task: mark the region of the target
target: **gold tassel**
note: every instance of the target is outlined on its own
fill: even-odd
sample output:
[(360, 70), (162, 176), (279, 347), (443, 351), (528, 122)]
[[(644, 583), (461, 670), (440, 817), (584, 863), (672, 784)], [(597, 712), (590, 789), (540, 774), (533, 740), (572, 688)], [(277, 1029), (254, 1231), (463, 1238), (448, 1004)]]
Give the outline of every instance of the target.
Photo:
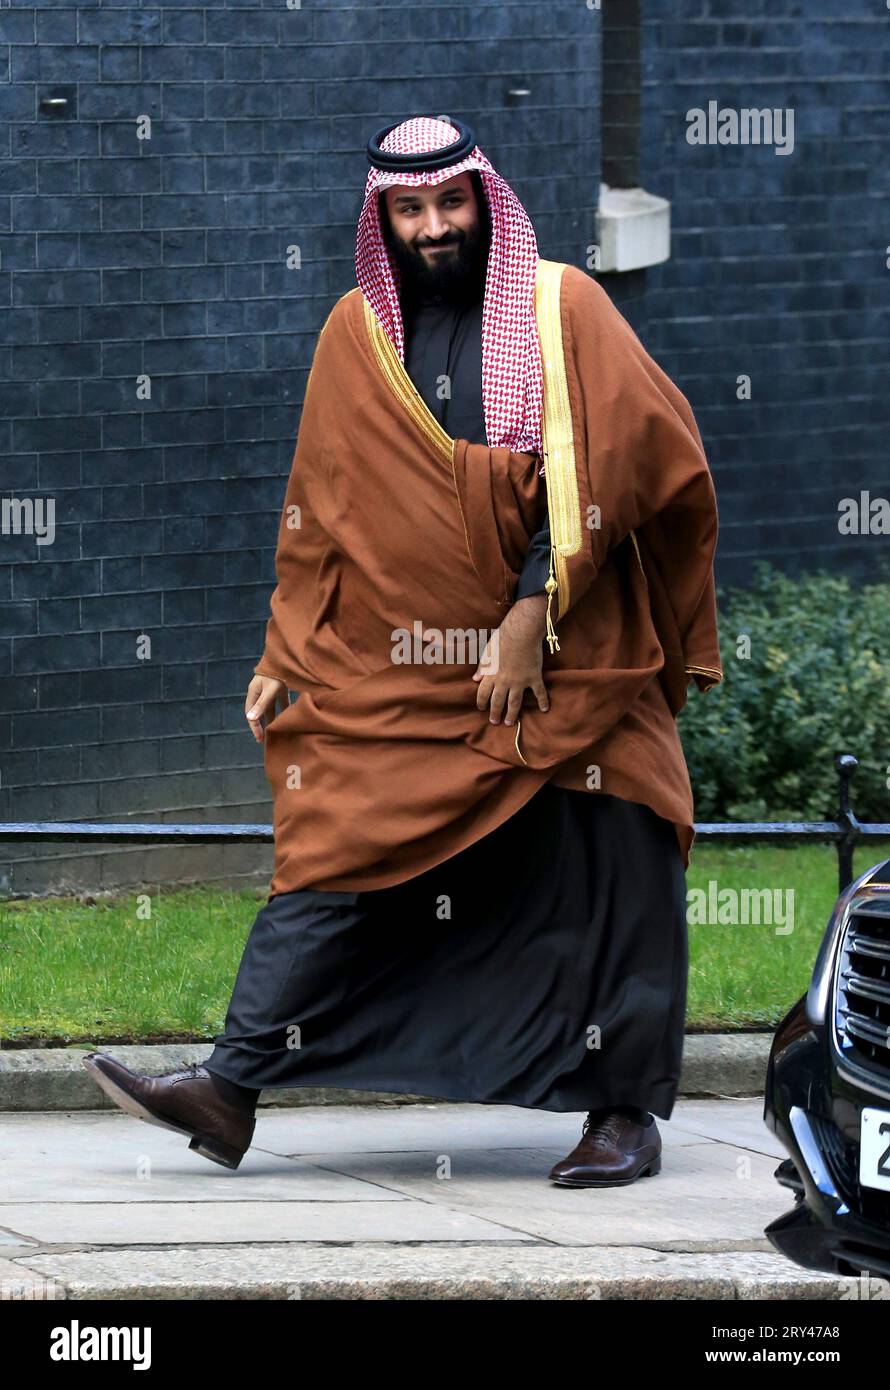
[(553, 597), (559, 587), (554, 575), (554, 560), (555, 548), (551, 546), (549, 575), (545, 585), (545, 590), (548, 596), (546, 618), (546, 639), (549, 645), (551, 655), (560, 648), (551, 613)]

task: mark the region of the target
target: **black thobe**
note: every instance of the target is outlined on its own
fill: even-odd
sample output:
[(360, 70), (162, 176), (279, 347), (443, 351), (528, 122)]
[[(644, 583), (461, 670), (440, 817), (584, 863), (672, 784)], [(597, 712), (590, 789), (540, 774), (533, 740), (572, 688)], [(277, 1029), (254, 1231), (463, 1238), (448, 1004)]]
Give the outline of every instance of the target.
[[(327, 1086), (568, 1111), (634, 1104), (669, 1119), (680, 1078), (688, 964), (685, 874), (674, 827), (648, 807), (600, 792), (580, 792), (545, 784), (524, 807), (488, 836), (429, 870), (390, 888), (359, 893), (304, 889), (273, 896), (258, 913), (245, 948), (224, 1026), (205, 1065), (231, 1081), (248, 1087)], [(429, 300), (403, 306), (406, 335), (406, 368), (431, 409), (451, 437), (486, 443), (481, 390), (481, 303), (460, 307)], [(542, 590), (549, 570), (550, 538), (545, 508), (521, 575), (516, 598)]]
[[(452, 438), (465, 439), (472, 443), (486, 443), (482, 393), (482, 353), (481, 349), (482, 299), (453, 306), (439, 295), (402, 303), (406, 341), (405, 360), (406, 370), (431, 411)], [(542, 512), (539, 529), (532, 538), (515, 594), (516, 599), (544, 592), (550, 564), (550, 531), (546, 508), (546, 495), (542, 491)]]

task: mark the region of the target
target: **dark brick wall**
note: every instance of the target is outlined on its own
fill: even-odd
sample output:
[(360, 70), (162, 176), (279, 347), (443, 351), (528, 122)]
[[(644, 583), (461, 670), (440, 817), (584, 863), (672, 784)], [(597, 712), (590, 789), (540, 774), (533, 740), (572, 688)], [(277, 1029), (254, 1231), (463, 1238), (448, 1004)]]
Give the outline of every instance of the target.
[[(842, 537), (837, 531), (838, 501), (867, 488), (873, 496), (890, 497), (890, 391), (890, 273), (886, 266), (890, 229), (890, 14), (882, 4), (856, 0), (645, 0), (643, 25), (642, 182), (672, 201), (672, 255), (670, 261), (645, 273), (645, 290), (625, 308), (655, 356), (688, 395), (701, 426), (718, 489), (721, 524), (717, 571), (720, 582), (745, 582), (753, 557), (763, 556), (791, 571), (835, 566), (860, 579), (877, 574), (888, 542), (882, 535)], [(794, 153), (778, 156), (770, 146), (692, 145), (686, 141), (686, 112), (713, 100), (721, 107), (795, 108)], [(736, 399), (736, 378), (743, 373), (752, 377), (752, 400)]]
[[(474, 122), (485, 152), (514, 185), (535, 219), (544, 255), (581, 262), (592, 231), (599, 172), (599, 16), (581, 3), (329, 3), (183, 6), (171, 4), (0, 7), (0, 497), (55, 498), (56, 540), (40, 548), (32, 535), (0, 535), (0, 819), (269, 820), (261, 751), (244, 727), (243, 694), (262, 647), (279, 514), (315, 335), (335, 297), (353, 285), (352, 244), (366, 171), (363, 144), (375, 126), (421, 110), (450, 111)], [(12, 891), (269, 872), (268, 850), (161, 849), (88, 855), (74, 845), (38, 855), (25, 846), (1, 845), (0, 872)], [(44, 112), (39, 102), (57, 94), (68, 98), (67, 117)], [(300, 247), (301, 269), (285, 267), (291, 245)], [(151, 139), (135, 138), (141, 116), (151, 119)], [(137, 641), (150, 636), (151, 659), (138, 659)], [(141, 375), (151, 378), (150, 400), (136, 394)]]

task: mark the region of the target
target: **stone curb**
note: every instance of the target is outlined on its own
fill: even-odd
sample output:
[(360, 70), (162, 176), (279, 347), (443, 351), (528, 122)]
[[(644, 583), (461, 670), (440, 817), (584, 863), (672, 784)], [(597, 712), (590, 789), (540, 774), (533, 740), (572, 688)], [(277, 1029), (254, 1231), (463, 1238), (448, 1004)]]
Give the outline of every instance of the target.
[[(120, 1045), (0, 1050), (0, 1111), (56, 1111), (114, 1109), (114, 1103), (101, 1091), (81, 1063), (88, 1051), (107, 1051), (124, 1065), (147, 1074), (160, 1074), (209, 1058), (212, 1042), (168, 1045)], [(690, 1034), (686, 1035), (679, 1093), (685, 1096), (749, 1096), (762, 1094), (772, 1033)], [(288, 1107), (306, 1105), (397, 1104), (434, 1101), (443, 1097), (406, 1096), (394, 1093), (341, 1088), (307, 1086), (263, 1090), (260, 1102), (261, 1107)]]
[(625, 1246), (546, 1247), (531, 1245), (450, 1248), (441, 1244), (414, 1246), (336, 1247), (253, 1246), (26, 1253), (0, 1262), (0, 1298), (27, 1300), (374, 1300), (745, 1300), (839, 1300), (849, 1298), (856, 1280), (800, 1269), (776, 1252), (743, 1250), (692, 1252)]

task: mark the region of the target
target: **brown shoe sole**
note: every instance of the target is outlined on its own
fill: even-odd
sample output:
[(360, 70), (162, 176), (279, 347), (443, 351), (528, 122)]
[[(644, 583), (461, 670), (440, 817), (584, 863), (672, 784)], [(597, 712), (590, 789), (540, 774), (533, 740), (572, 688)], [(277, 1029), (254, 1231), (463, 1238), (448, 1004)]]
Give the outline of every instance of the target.
[(575, 1187), (609, 1187), (629, 1185), (642, 1177), (656, 1175), (661, 1171), (661, 1155), (658, 1155), (633, 1176), (627, 1178), (606, 1180), (557, 1177), (550, 1179), (554, 1184)]
[(212, 1136), (204, 1134), (149, 1109), (104, 1072), (99, 1064), (89, 1058), (83, 1058), (83, 1064), (106, 1094), (124, 1111), (149, 1123), (190, 1137), (189, 1149), (229, 1169), (237, 1169), (246, 1150), (240, 1150)]

